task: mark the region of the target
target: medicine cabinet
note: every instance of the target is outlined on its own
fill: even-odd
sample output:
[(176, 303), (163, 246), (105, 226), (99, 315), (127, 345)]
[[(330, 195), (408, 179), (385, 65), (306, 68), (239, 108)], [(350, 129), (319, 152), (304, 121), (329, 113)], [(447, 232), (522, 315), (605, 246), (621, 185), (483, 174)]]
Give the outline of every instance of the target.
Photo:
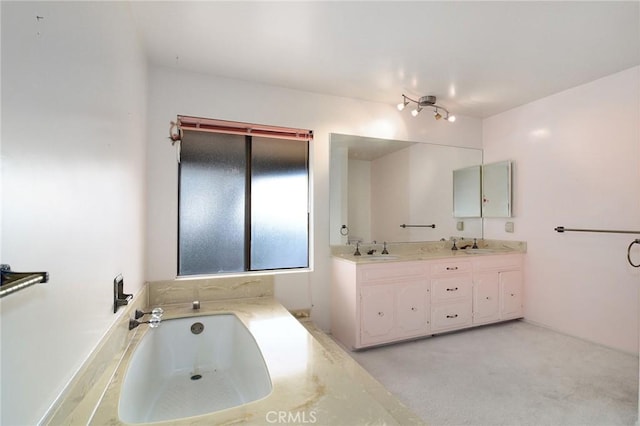
[(460, 218), (489, 217), (495, 218), (512, 216), (512, 165), (511, 160), (453, 170), (453, 181), (454, 203), (453, 216)]

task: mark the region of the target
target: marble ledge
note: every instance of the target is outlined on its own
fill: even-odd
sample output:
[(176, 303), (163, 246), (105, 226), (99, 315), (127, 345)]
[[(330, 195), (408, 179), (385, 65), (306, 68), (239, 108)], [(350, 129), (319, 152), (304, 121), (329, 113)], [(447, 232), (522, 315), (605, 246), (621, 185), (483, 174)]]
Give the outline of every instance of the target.
[(251, 275), (207, 277), (179, 278), (173, 280), (155, 281), (149, 283), (149, 306), (158, 306), (170, 303), (190, 303), (196, 300), (201, 302), (206, 301), (245, 298), (274, 297), (274, 276), (270, 274), (266, 275)]

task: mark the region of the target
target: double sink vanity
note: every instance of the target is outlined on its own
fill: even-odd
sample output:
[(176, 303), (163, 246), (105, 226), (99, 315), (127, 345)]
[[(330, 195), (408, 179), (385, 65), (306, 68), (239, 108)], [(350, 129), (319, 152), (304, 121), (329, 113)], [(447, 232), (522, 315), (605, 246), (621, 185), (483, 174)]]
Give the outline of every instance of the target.
[(360, 256), (354, 256), (351, 246), (333, 246), (331, 305), (332, 335), (349, 349), (358, 349), (519, 318), (523, 317), (523, 257), (526, 250), (526, 243), (511, 241), (482, 241), (482, 248), (451, 250), (451, 242), (406, 243), (389, 246), (389, 255), (367, 255), (367, 246)]
[[(333, 336), (350, 349), (358, 349), (523, 317), (523, 258), (527, 244), (518, 241), (479, 240), (476, 249), (470, 240), (483, 235), (484, 218), (505, 219), (505, 232), (513, 232), (512, 211), (512, 162), (508, 160), (487, 164), (480, 149), (403, 141), (368, 138), (351, 135), (331, 134), (331, 165), (330, 242), (332, 249), (331, 320)], [(387, 245), (388, 252), (377, 241), (405, 241)], [(459, 238), (457, 250), (452, 250), (455, 243), (445, 238)]]

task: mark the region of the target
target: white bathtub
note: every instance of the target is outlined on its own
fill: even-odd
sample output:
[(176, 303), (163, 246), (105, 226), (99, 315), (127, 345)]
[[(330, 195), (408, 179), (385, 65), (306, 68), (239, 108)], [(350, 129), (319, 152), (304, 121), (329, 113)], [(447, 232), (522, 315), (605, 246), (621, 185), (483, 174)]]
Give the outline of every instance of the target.
[[(210, 413), (255, 401), (268, 395), (272, 389), (270, 376), (260, 350), (250, 332), (234, 314), (214, 315), (163, 320), (158, 328), (148, 330), (135, 350), (127, 369), (121, 389), (118, 407), (118, 414), (121, 421), (129, 423), (139, 423), (171, 420)], [(200, 334), (194, 334), (191, 329), (194, 323), (201, 323), (204, 327)]]

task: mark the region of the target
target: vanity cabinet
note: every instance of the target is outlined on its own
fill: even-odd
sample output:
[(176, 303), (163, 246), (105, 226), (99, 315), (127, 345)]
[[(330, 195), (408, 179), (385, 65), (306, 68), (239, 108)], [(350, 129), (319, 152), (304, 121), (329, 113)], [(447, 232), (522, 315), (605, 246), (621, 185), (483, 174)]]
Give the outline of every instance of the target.
[(510, 319), (522, 317), (522, 254), (513, 254), (473, 256), (449, 259), (411, 261), (358, 263), (334, 258), (332, 265), (332, 292), (331, 331), (335, 338), (351, 349), (356, 349), (470, 327)]

